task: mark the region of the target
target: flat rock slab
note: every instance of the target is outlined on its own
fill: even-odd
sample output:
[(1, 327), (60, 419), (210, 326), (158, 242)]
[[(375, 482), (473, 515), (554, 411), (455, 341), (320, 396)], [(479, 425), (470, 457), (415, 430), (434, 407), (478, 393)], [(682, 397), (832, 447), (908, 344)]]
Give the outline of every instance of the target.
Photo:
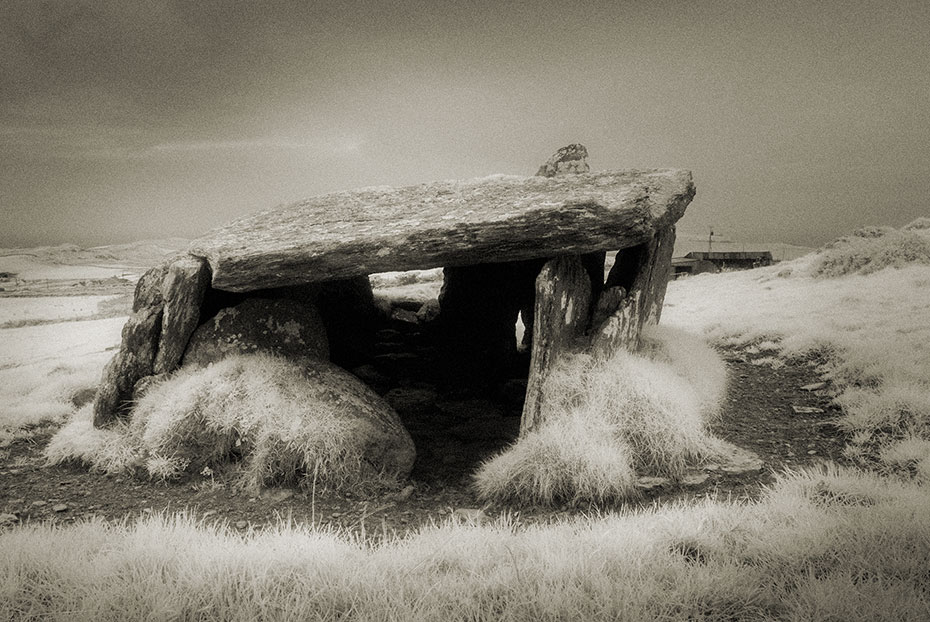
[(209, 260), (214, 288), (241, 292), (303, 283), (332, 280), (374, 273), (518, 260), (623, 248), (647, 242), (658, 229), (672, 225), (682, 216), (695, 191), (689, 171), (664, 169), (640, 171), (612, 171), (554, 177), (493, 176), (474, 180), (438, 182), (400, 188), (380, 187), (330, 194), (260, 212), (219, 228), (192, 242), (189, 253)]

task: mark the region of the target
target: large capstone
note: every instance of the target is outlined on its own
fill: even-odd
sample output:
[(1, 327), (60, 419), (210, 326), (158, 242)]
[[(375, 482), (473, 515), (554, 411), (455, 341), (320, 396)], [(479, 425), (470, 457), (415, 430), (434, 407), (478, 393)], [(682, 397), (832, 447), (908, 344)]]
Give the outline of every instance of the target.
[(550, 177), (494, 176), (475, 180), (438, 182), (398, 188), (382, 187), (329, 194), (247, 216), (194, 241), (188, 252), (208, 259), (212, 272), (212, 287), (229, 291), (248, 291), (383, 272), (513, 261), (622, 248), (648, 242), (657, 231), (678, 221), (694, 194), (690, 172), (675, 170), (642, 171), (614, 171)]

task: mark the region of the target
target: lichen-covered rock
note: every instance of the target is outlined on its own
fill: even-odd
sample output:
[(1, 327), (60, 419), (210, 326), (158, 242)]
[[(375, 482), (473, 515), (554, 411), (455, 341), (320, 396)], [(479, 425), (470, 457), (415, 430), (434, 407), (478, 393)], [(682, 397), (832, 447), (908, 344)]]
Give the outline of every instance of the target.
[(153, 369), (156, 374), (170, 372), (177, 368), (189, 339), (199, 323), (200, 309), (211, 278), (208, 264), (201, 258), (186, 255), (171, 262), (162, 281), (161, 293), (164, 300), (164, 313), (160, 341)]
[(134, 396), (134, 388), (137, 381), (152, 374), (161, 329), (162, 311), (161, 306), (149, 306), (141, 309), (130, 316), (122, 330), (122, 342), (119, 350), (106, 366), (94, 402), (94, 426), (104, 427), (127, 410)]
[(326, 330), (315, 306), (284, 299), (250, 298), (238, 305), (220, 310), (217, 314), (194, 331), (182, 360), (183, 367), (203, 367), (234, 354), (246, 354), (260, 352), (277, 354), (292, 358), (308, 357), (325, 360), (329, 359), (329, 348)]

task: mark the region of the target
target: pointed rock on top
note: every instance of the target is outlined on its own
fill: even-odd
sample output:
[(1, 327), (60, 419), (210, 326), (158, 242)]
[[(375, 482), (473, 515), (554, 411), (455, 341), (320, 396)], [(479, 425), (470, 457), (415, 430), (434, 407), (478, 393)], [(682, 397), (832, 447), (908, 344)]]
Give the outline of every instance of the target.
[(571, 144), (561, 148), (544, 164), (540, 168), (537, 173), (537, 176), (548, 177), (554, 177), (560, 175), (586, 173), (590, 172), (590, 167), (587, 162), (588, 153), (586, 148), (580, 144)]

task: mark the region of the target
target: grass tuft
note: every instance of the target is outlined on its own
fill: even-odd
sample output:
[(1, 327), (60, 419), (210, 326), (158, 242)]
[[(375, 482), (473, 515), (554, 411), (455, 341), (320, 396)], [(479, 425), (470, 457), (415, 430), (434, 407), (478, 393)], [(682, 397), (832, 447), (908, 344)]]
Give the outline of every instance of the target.
[(240, 484), (253, 488), (268, 484), (293, 483), (312, 485), (312, 477), (321, 488), (354, 489), (389, 485), (405, 473), (375, 470), (369, 462), (372, 443), (401, 442), (407, 433), (400, 428), (397, 438), (387, 438), (384, 431), (369, 420), (354, 416), (358, 404), (349, 393), (340, 401), (326, 400), (322, 388), (310, 381), (305, 367), (268, 355), (231, 356), (202, 370), (182, 370), (150, 388), (133, 409), (128, 424), (119, 424), (108, 430), (93, 429), (88, 408), (81, 411), (53, 439), (45, 453), (50, 462), (78, 460), (100, 470), (111, 471), (143, 466), (153, 478), (168, 479), (201, 472), (205, 467), (222, 468), (225, 463), (236, 462)]
[[(545, 382), (543, 424), (481, 467), (474, 478), (481, 498), (496, 501), (551, 504), (563, 501), (602, 501), (630, 495), (637, 475), (681, 476), (688, 466), (724, 455), (726, 444), (707, 433), (706, 423), (716, 415), (726, 382), (725, 368), (714, 351), (695, 338), (688, 338), (673, 330), (655, 329), (647, 333), (647, 355), (633, 355), (619, 351), (604, 362), (582, 353), (565, 358)], [(707, 374), (702, 376), (700, 364), (706, 366)]]

